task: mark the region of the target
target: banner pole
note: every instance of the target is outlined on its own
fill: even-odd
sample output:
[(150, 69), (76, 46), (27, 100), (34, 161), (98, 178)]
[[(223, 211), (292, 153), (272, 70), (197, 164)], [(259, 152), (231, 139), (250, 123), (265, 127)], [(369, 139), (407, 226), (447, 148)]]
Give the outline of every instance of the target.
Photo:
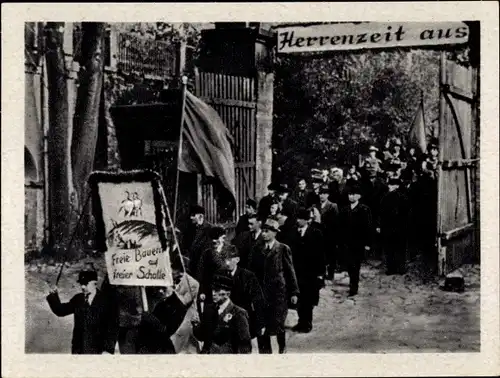
[(73, 231), (72, 235), (67, 247), (66, 248), (66, 254), (57, 277), (55, 286), (56, 285), (57, 286), (60, 279), (62, 275), (63, 268), (67, 258), (67, 254), (68, 250), (70, 250), (73, 244), (78, 226), (79, 226), (84, 213), (87, 206), (91, 197), (91, 194), (89, 193), (86, 200), (85, 204), (83, 206), (76, 224)]
[(145, 287), (146, 286), (141, 286), (140, 289), (141, 289), (141, 293), (143, 305), (143, 308), (145, 312), (148, 312), (149, 310), (147, 298)]
[(175, 223), (174, 225), (173, 221), (165, 195), (163, 189), (160, 191), (162, 199), (163, 200), (165, 209), (166, 209), (167, 217), (172, 228), (174, 243), (175, 244), (173, 248), (177, 247), (177, 252), (179, 255), (180, 260), (183, 271), (185, 275), (186, 280), (188, 287), (189, 292), (194, 302), (195, 299), (193, 295), (193, 290), (187, 276), (187, 273), (180, 247), (177, 237)]
[(187, 89), (187, 76), (182, 76), (182, 91), (181, 114), (180, 126), (179, 139), (178, 153), (177, 162), (177, 166), (176, 179), (174, 199), (173, 222), (174, 227), (175, 226), (177, 210), (178, 199), (179, 185), (179, 177), (180, 175), (179, 164), (182, 154), (183, 132), (185, 116), (186, 95)]

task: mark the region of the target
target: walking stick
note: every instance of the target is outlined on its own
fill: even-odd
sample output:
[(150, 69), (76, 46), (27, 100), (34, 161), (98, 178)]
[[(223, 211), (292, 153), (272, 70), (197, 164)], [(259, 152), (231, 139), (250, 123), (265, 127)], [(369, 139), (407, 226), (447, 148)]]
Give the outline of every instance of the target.
[[(73, 232), (67, 247), (66, 252), (71, 249), (72, 246), (75, 238), (76, 232), (83, 216), (83, 214), (88, 204), (91, 197), (91, 196), (90, 192), (87, 197), (86, 201), (82, 209), (78, 218), (77, 223), (74, 228)], [(58, 275), (56, 280), (56, 284), (55, 285), (57, 286), (60, 279), (62, 275), (62, 273), (67, 257), (67, 252), (66, 254), (62, 264)]]

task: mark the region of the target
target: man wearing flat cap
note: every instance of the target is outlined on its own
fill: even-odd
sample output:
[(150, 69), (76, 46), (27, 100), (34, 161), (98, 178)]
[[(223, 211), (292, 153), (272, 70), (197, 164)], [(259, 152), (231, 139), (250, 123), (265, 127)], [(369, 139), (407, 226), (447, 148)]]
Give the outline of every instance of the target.
[(110, 310), (107, 299), (103, 293), (97, 289), (97, 272), (92, 270), (84, 270), (79, 273), (78, 282), (81, 287), (81, 293), (77, 294), (71, 298), (70, 302), (61, 303), (57, 288), (54, 288), (47, 297), (48, 303), (53, 313), (59, 317), (74, 314), (74, 322), (71, 352), (73, 354), (91, 354), (114, 353), (115, 345), (113, 335), (116, 327), (114, 322), (110, 322), (111, 317), (107, 315)]
[(230, 298), (233, 303), (247, 311), (249, 318), (250, 333), (252, 339), (258, 336), (263, 336), (265, 329), (265, 302), (263, 293), (259, 283), (254, 273), (239, 266), (240, 256), (236, 247), (226, 249), (224, 255), (226, 271), (233, 280)]
[(407, 227), (409, 216), (409, 206), (407, 198), (400, 189), (401, 180), (396, 178), (392, 178), (388, 180), (388, 191), (382, 199), (380, 207), (380, 212), (377, 221), (377, 230), (381, 235), (382, 247), (385, 255), (386, 261), (387, 274), (405, 274), (406, 253)]
[(205, 210), (202, 206), (194, 205), (190, 209), (190, 215), (191, 223), (183, 234), (183, 251), (189, 259), (189, 271), (195, 274), (198, 270), (198, 263), (202, 252), (212, 245), (212, 240), (209, 235), (210, 230), (214, 226), (205, 220)]
[(194, 322), (194, 334), (197, 339), (203, 343), (201, 354), (248, 354), (252, 352), (251, 339), (247, 312), (243, 309), (232, 302), (230, 298), (233, 281), (232, 277), (225, 273), (221, 273), (214, 276), (213, 289), (213, 303), (205, 305), (203, 312), (200, 317), (200, 322)]
[(263, 336), (258, 338), (259, 352), (268, 354), (272, 352), (270, 336), (276, 336), (280, 354), (286, 353), (285, 321), (288, 313), (288, 302), (296, 305), (298, 301), (299, 289), (293, 263), (292, 255), (290, 247), (277, 241), (276, 236), (280, 230), (278, 222), (272, 219), (267, 219), (262, 228), (262, 233), (264, 242), (253, 249), (249, 261), (249, 269), (254, 272), (264, 293), (264, 297), (267, 304), (265, 315), (266, 332)]
[(297, 310), (299, 318), (297, 324), (292, 330), (302, 333), (307, 333), (311, 331), (313, 327), (313, 308), (319, 304), (319, 292), (323, 284), (325, 269), (325, 260), (323, 236), (322, 232), (317, 228), (309, 226), (310, 212), (305, 208), (301, 208), (297, 214), (296, 226), (290, 238), (290, 247), (292, 252), (294, 268), (298, 282), (300, 293)]
[(347, 189), (349, 205), (342, 209), (340, 219), (340, 233), (344, 257), (347, 264), (347, 268), (350, 280), (349, 289), (349, 296), (354, 296), (358, 294), (359, 279), (361, 263), (365, 255), (365, 251), (370, 250), (373, 236), (371, 213), (369, 208), (360, 202), (362, 191), (360, 186), (356, 181), (347, 183)]

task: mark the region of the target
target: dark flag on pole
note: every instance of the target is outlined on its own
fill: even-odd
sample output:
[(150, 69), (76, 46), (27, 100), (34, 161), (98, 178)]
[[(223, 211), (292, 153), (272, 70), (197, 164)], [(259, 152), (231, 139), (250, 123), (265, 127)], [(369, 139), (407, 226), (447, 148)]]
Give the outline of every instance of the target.
[(420, 100), (420, 103), (410, 129), (408, 141), (409, 141), (409, 147), (414, 147), (422, 153), (426, 153), (426, 138), (425, 125), (424, 112), (423, 95)]
[(183, 172), (194, 173), (200, 173), (218, 180), (227, 193), (230, 204), (233, 209), (236, 202), (235, 179), (235, 168), (234, 157), (231, 149), (232, 139), (229, 131), (216, 111), (210, 106), (186, 90), (183, 129), (181, 135), (182, 144), (178, 162), (178, 169)]

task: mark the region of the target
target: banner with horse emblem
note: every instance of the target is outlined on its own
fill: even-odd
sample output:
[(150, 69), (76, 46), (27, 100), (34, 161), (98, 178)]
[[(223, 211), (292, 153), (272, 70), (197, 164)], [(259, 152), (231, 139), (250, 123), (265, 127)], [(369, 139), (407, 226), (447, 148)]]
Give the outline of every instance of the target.
[(159, 175), (151, 171), (127, 171), (118, 173), (102, 172), (93, 172), (88, 180), (92, 191), (93, 211), (96, 222), (98, 248), (105, 251), (105, 257), (108, 275), (111, 284), (116, 285), (143, 286), (165, 286), (173, 284), (172, 278), (168, 244), (166, 238), (167, 211), (165, 199)]

